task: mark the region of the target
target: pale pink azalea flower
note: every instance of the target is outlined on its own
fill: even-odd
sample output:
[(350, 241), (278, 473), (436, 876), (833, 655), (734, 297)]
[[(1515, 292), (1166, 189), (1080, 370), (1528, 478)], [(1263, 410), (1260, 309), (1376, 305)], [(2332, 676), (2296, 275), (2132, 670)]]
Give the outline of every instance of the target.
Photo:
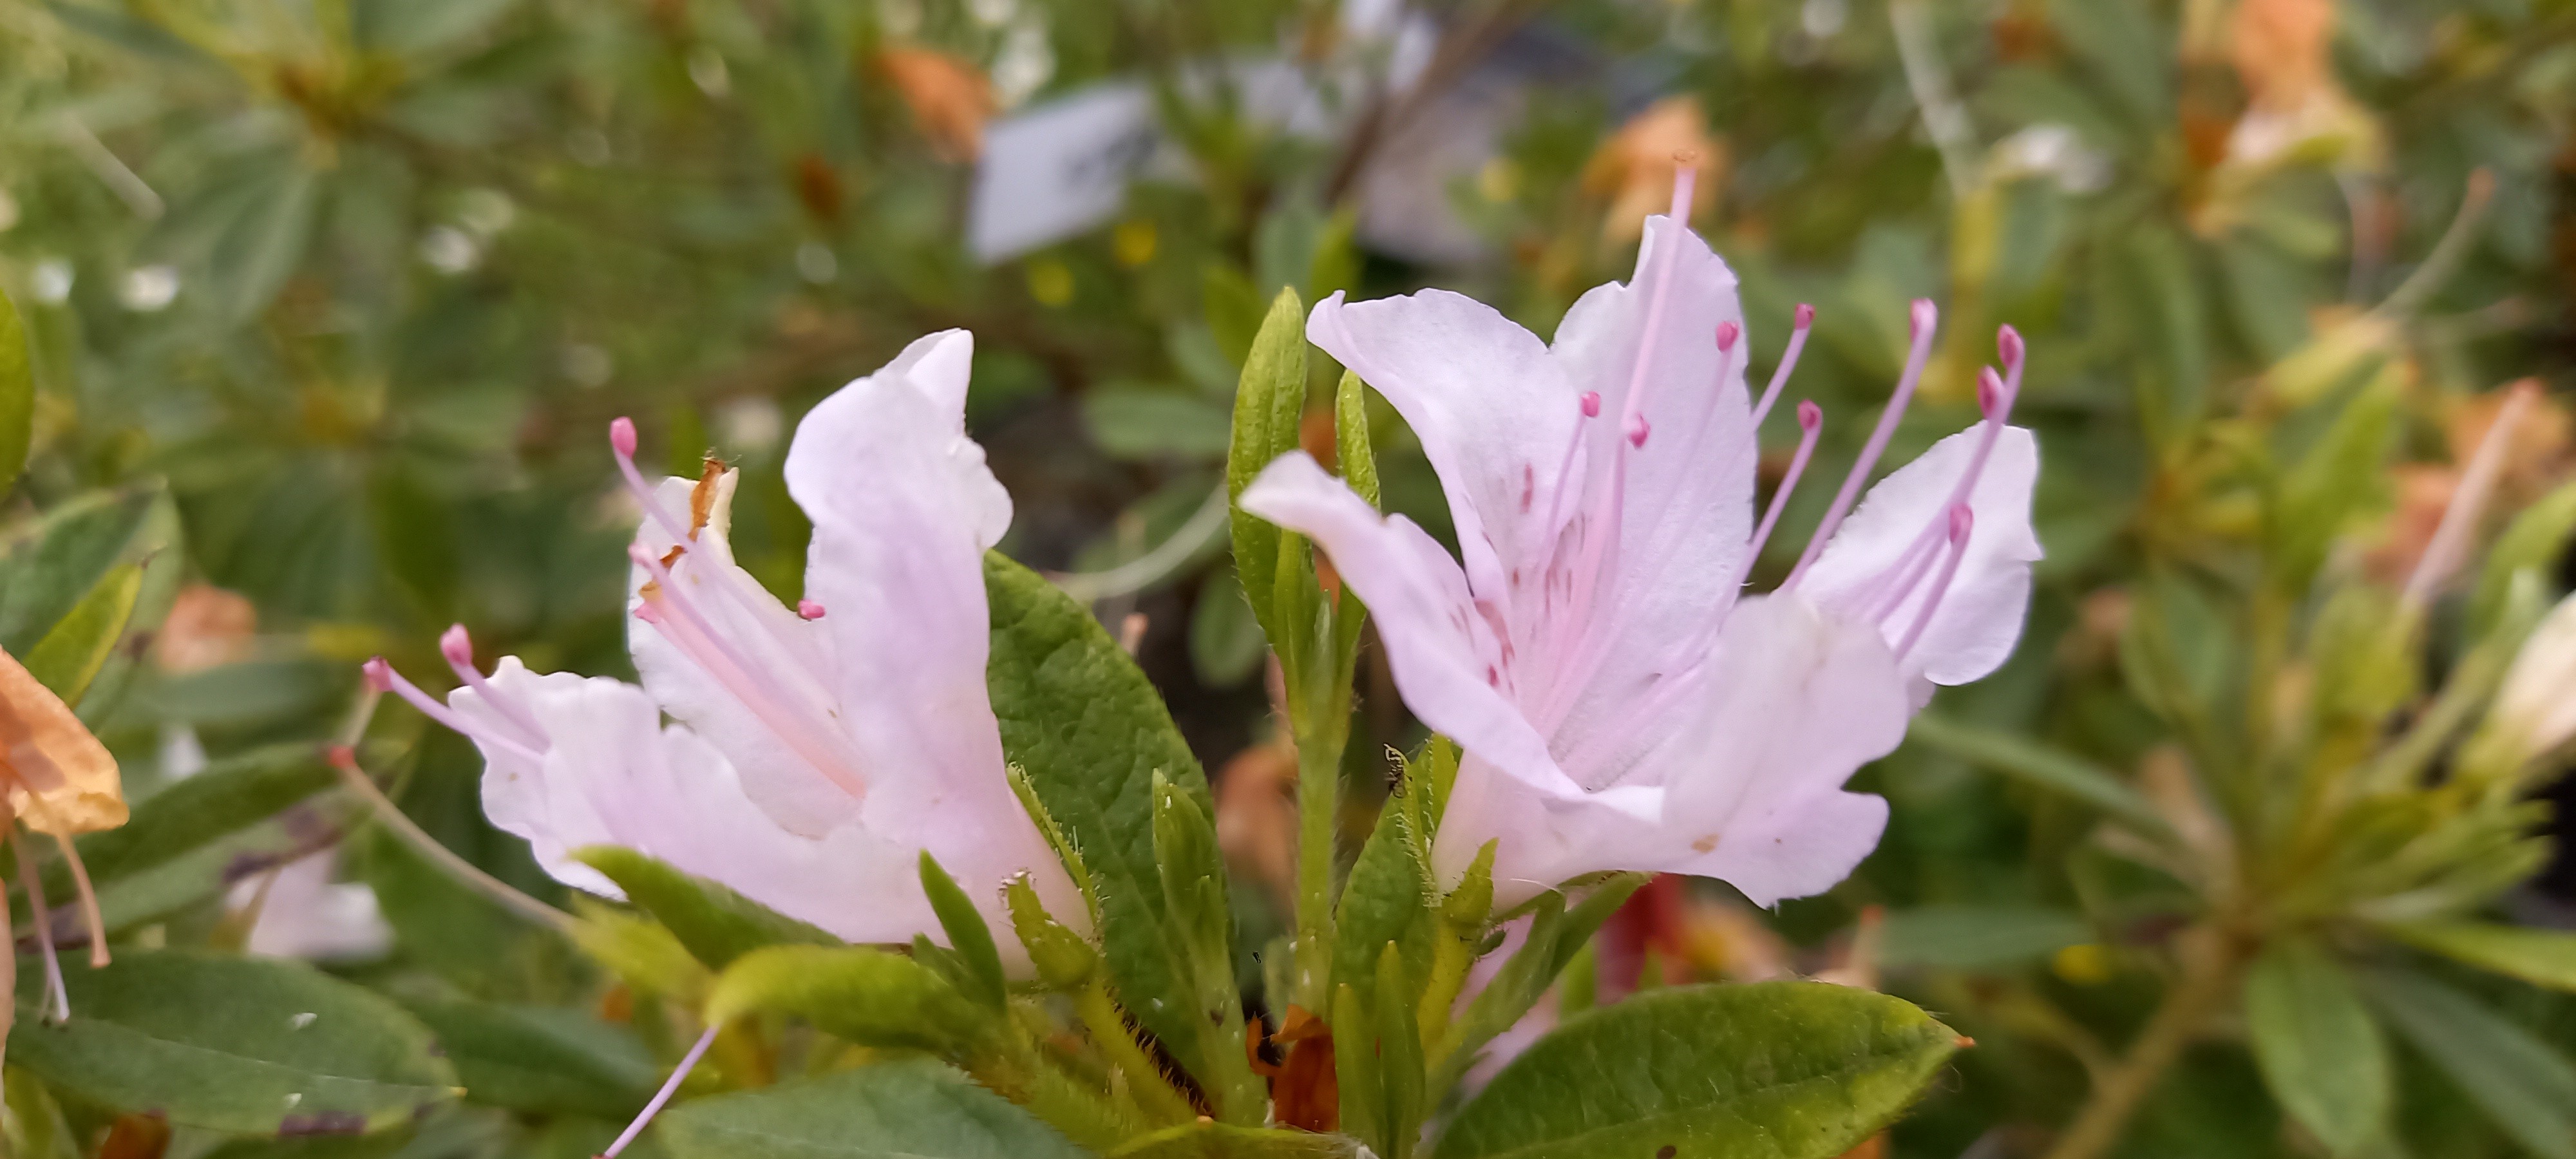
[[(1461, 548), (1456, 558), (1402, 515), (1384, 518), (1301, 453), (1273, 462), (1242, 496), (1244, 509), (1314, 538), (1375, 618), (1399, 689), (1418, 718), (1460, 743), (1466, 755), (1433, 851), (1437, 868), (1451, 881), (1495, 838), (1496, 904), (1509, 905), (1588, 871), (1643, 869), (1723, 878), (1761, 905), (1830, 888), (1874, 848), (1886, 821), (1885, 801), (1840, 788), (1854, 770), (1893, 749), (1933, 686), (1977, 680), (2007, 658), (2020, 632), (2039, 546), (2028, 519), (2038, 455), (2031, 432), (2003, 424), (2020, 379), (2023, 350), (2009, 329), (1999, 339), (2006, 372), (1980, 381), (1985, 421), (1940, 442), (1853, 503), (1908, 401), (1932, 348), (1935, 314), (1929, 301), (1914, 304), (1911, 356), (1891, 402), (1796, 570), (1777, 592), (1740, 594), (1783, 504), (1755, 519), (1756, 434), (1806, 339), (1813, 312), (1803, 307), (1783, 362), (1756, 406), (1746, 388), (1743, 324), (1734, 274), (1682, 221), (1690, 177), (1685, 171), (1671, 214), (1650, 218), (1633, 279), (1594, 288), (1571, 308), (1550, 346), (1480, 302), (1436, 289), (1362, 304), (1327, 298), (1310, 315), (1308, 336), (1384, 395), (1413, 427), (1443, 484)], [(1822, 416), (1811, 402), (1798, 408), (1802, 439), (1779, 494), (1786, 496), (1812, 453)]]
[(989, 627), (981, 558), (1008, 526), (1012, 505), (962, 425), (973, 339), (961, 330), (918, 339), (887, 366), (826, 398), (802, 419), (784, 464), (788, 489), (814, 525), (803, 599), (790, 608), (733, 561), (727, 537), (736, 473), (648, 484), (633, 465), (634, 428), (621, 418), (611, 430), (620, 467), (645, 514), (630, 548), (629, 644), (642, 687), (607, 678), (532, 672), (511, 656), (485, 677), (460, 626), (441, 640), (462, 684), (443, 705), (375, 660), (370, 676), (473, 740), (485, 757), (484, 806), (494, 825), (528, 839), (546, 871), (567, 884), (614, 898), (615, 885), (570, 854), (588, 845), (629, 846), (854, 942), (906, 942), (919, 932), (945, 941), (919, 881), (917, 857), (926, 848), (996, 922), (1007, 921), (999, 889), (1024, 871), (1057, 916), (1080, 924), (1088, 914), (1072, 883), (1011, 790), (986, 684)]

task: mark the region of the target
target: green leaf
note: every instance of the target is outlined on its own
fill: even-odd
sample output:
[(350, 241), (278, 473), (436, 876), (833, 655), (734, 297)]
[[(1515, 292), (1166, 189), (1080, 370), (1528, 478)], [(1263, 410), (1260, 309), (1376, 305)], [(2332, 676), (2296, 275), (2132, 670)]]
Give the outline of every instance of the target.
[(208, 261), (209, 291), (233, 324), (245, 323), (266, 310), (302, 260), (316, 220), (322, 180), (291, 153), (280, 156), (267, 171), (252, 174), (238, 213), (216, 237)]
[(840, 945), (840, 939), (810, 924), (779, 914), (719, 883), (687, 874), (641, 852), (614, 846), (592, 846), (574, 851), (574, 857), (612, 879), (627, 896), (629, 901), (661, 922), (703, 963), (719, 971), (750, 951), (774, 945)]
[(0, 291), (0, 492), (22, 475), (31, 449), (34, 391), (31, 359), (24, 324), (5, 291)]
[(1169, 1001), (1188, 1003), (1187, 1018), (1196, 1031), (1191, 1038), (1166, 1040), (1189, 1064), (1221, 1120), (1246, 1125), (1260, 1124), (1267, 1110), (1267, 1088), (1250, 1072), (1233, 946), (1233, 919), (1220, 860), (1214, 827), (1207, 810), (1157, 770), (1153, 775), (1155, 849), (1170, 927), (1181, 939), (1175, 947), (1184, 984), (1164, 996), (1126, 991), (1128, 999), (1152, 1007)]
[(27, 654), (25, 663), (31, 675), (71, 706), (77, 706), (125, 633), (142, 588), (143, 568), (130, 563), (110, 571)]
[[(119, 828), (81, 835), (74, 841), (95, 885), (103, 887), (173, 861), (216, 840), (269, 819), (337, 782), (337, 776), (313, 744), (288, 744), (259, 749), (219, 760), (192, 776), (172, 783), (134, 805), (127, 823)], [(68, 897), (71, 883), (67, 865), (50, 864), (43, 878), (50, 897)]]
[(1438, 1146), (1437, 1159), (1626, 1159), (1663, 1154), (1708, 1159), (1826, 1159), (1843, 1154), (1883, 1127), (1918, 1097), (1959, 1044), (1957, 1034), (1907, 1002), (1871, 992), (1814, 982), (1770, 982), (1739, 986), (1688, 986), (1654, 990), (1572, 1019), (1514, 1060), (1456, 1115)]
[(140, 488), (117, 492), (97, 493), (63, 504), (9, 545), (5, 556), (0, 556), (0, 648), (23, 658), (116, 568), (143, 560), (161, 547), (150, 533), (156, 506), (165, 499), (157, 489)]
[(1404, 966), (1397, 947), (1390, 942), (1382, 947), (1376, 970), (1375, 998), (1371, 1001), (1374, 1017), (1374, 1038), (1380, 1075), (1380, 1106), (1376, 1115), (1381, 1135), (1373, 1143), (1385, 1159), (1408, 1159), (1417, 1140), (1425, 1111), (1424, 1057), (1418, 1029), (1416, 1005), (1404, 974)]
[[(1154, 849), (1152, 785), (1158, 771), (1204, 813), (1211, 813), (1204, 776), (1150, 682), (1084, 607), (1035, 573), (996, 553), (987, 553), (985, 573), (992, 627), (988, 672), (990, 695), (1004, 750), (1059, 831), (1080, 853), (1080, 866), (1067, 866), (1097, 889), (1102, 943), (1112, 979), (1140, 1022), (1169, 1044), (1193, 1043), (1199, 1033), (1185, 1003), (1165, 999), (1182, 994), (1183, 934), (1170, 925)], [(1223, 870), (1210, 849), (1205, 863), (1174, 868), (1221, 880)]]
[(756, 1011), (800, 1016), (828, 1033), (865, 1046), (918, 1049), (956, 1058), (971, 1054), (997, 1030), (999, 1016), (982, 1008), (928, 966), (903, 955), (867, 947), (781, 945), (745, 953), (719, 977), (706, 1005), (710, 1024), (726, 1022)]
[(1360, 1159), (1360, 1142), (1348, 1135), (1316, 1133), (1298, 1130), (1245, 1127), (1209, 1121), (1178, 1125), (1143, 1135), (1110, 1151), (1107, 1159)]
[(1180, 459), (1209, 460), (1226, 454), (1230, 446), (1229, 413), (1222, 402), (1171, 388), (1166, 390), (1108, 388), (1091, 392), (1082, 399), (1082, 414), (1094, 443), (1110, 457), (1125, 460)]
[(953, 951), (966, 969), (972, 984), (968, 995), (997, 1011), (1004, 1009), (1007, 1001), (1006, 982), (998, 948), (987, 921), (964, 890), (941, 868), (926, 848), (919, 855), (919, 870), (925, 893)]
[(1395, 944), (1403, 958), (1409, 989), (1418, 992), (1427, 976), (1435, 931), (1431, 913), (1433, 877), (1428, 858), (1432, 832), (1426, 808), (1430, 794), (1411, 762), (1407, 762), (1381, 811), (1375, 827), (1354, 862), (1338, 903), (1333, 983), (1352, 986), (1363, 1003), (1374, 999), (1378, 948)]
[(2519, 512), (2490, 547), (2470, 609), (2470, 639), (2483, 639), (2503, 617), (2513, 574), (2528, 568), (2545, 569), (2562, 557), (2571, 535), (2576, 535), (2576, 480), (2561, 485)]
[(538, 1113), (576, 1113), (614, 1120), (629, 1117), (642, 1107), (661, 1080), (659, 1065), (631, 1031), (599, 1021), (577, 1011), (551, 1007), (501, 1005), (458, 998), (413, 997), (401, 1001), (435, 1036), (440, 1051), (455, 1068), (468, 1102)]
[(1271, 461), (1297, 447), (1307, 381), (1307, 342), (1304, 335), (1304, 308), (1294, 289), (1283, 289), (1272, 303), (1250, 346), (1236, 395), (1231, 443), (1226, 468), (1234, 556), (1240, 581), (1266, 637), (1277, 644), (1302, 625), (1282, 621), (1278, 591), (1283, 531), (1240, 508), (1241, 493)]
[(382, 51), (419, 55), (455, 45), (483, 31), (516, 6), (517, 0), (447, 0), (441, 3), (424, 4), (405, 0), (357, 0), (349, 6), (355, 41), (364, 46)]
[(2253, 1052), (2267, 1083), (2286, 1111), (2337, 1154), (2352, 1154), (2384, 1132), (2392, 1100), (2390, 1067), (2383, 1040), (2349, 974), (2321, 948), (2303, 941), (2281, 941), (2272, 946), (2252, 966), (2245, 982), (2245, 1006)]
[(2079, 915), (2060, 910), (2027, 906), (1933, 906), (1888, 913), (1884, 922), (1881, 960), (1891, 967), (1918, 966), (1971, 970), (2017, 965), (2092, 939), (2092, 930)]
[(18, 1018), (8, 1040), (9, 1062), (44, 1077), (58, 1088), (114, 1110), (158, 1112), (175, 1124), (242, 1134), (353, 1134), (402, 1126), (458, 1094), (455, 1072), (434, 1053), (430, 1033), (402, 1009), (380, 996), (292, 961), (218, 956), (194, 951), (127, 949), (109, 967), (65, 972), (74, 1017), (60, 1027), (46, 1025), (35, 1015), (44, 980), (40, 971), (20, 971)]
[(688, 1103), (667, 1111), (655, 1126), (661, 1143), (674, 1159), (1085, 1159), (1085, 1154), (1046, 1124), (954, 1070), (928, 1060), (910, 1058)]
[(2417, 973), (2382, 969), (2363, 974), (2365, 993), (2390, 1026), (2440, 1069), (2505, 1132), (2543, 1159), (2576, 1159), (2576, 1066), (2531, 1034), (2469, 996)]
[(2284, 592), (2304, 592), (2351, 519), (2383, 489), (2382, 474), (2402, 393), (2403, 375), (2391, 367), (2349, 400), (2317, 441), (2282, 478), (2277, 501), (2267, 506), (2267, 536), (2273, 548), (2269, 580)]
[(2170, 836), (2170, 826), (2144, 797), (2115, 774), (2076, 756), (2015, 734), (1954, 721), (1935, 713), (1917, 715), (1908, 730), (1908, 739), (1942, 754), (1998, 771), (2033, 786), (2081, 801), (2145, 834)]
[(1335, 403), (1337, 465), (1340, 475), (1358, 495), (1374, 507), (1381, 505), (1381, 486), (1371, 438), (1363, 385), (1356, 372), (1346, 370), (1337, 387)]
[(2465, 921), (2447, 922), (2397, 923), (2379, 927), (2385, 932), (2412, 945), (2487, 970), (2547, 988), (2576, 992), (2576, 933)]

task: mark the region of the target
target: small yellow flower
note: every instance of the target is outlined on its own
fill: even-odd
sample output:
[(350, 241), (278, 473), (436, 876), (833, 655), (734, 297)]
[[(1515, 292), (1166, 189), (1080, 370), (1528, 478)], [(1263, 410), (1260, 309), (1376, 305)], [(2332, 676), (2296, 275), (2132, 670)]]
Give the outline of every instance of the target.
[(1074, 296), (1076, 282), (1072, 271), (1064, 262), (1049, 259), (1031, 263), (1026, 272), (1027, 287), (1032, 297), (1041, 304), (1050, 307), (1061, 307), (1070, 303)]

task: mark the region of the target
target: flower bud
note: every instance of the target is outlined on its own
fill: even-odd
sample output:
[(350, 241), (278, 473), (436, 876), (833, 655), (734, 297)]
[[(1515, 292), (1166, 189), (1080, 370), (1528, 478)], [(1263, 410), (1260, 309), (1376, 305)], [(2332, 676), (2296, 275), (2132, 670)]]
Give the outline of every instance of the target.
[(2492, 710), (2492, 720), (2516, 740), (2526, 757), (2548, 752), (2576, 738), (2576, 595), (2569, 595), (2550, 612), (2528, 638), (2509, 669)]

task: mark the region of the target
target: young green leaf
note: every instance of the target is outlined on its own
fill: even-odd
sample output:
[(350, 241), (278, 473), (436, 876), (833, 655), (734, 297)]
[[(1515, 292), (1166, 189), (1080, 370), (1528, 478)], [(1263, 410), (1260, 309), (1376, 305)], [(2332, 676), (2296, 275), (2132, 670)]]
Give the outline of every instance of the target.
[(125, 950), (107, 968), (66, 970), (73, 1016), (64, 1026), (45, 1026), (32, 1014), (43, 988), (43, 971), (19, 971), (19, 1016), (9, 1036), (8, 1062), (42, 1076), (59, 1089), (113, 1110), (156, 1112), (174, 1124), (242, 1134), (358, 1134), (405, 1125), (458, 1095), (456, 1072), (436, 1054), (429, 1030), (391, 1001), (298, 963), (176, 950)]
[[(1247, 1126), (1263, 1122), (1267, 1109), (1266, 1089), (1249, 1070), (1233, 950), (1233, 916), (1228, 906), (1225, 875), (1219, 865), (1215, 832), (1206, 810), (1157, 771), (1153, 776), (1155, 849), (1167, 911), (1177, 934), (1180, 974), (1186, 988), (1174, 991), (1169, 1000), (1188, 1004), (1187, 1017), (1197, 1032), (1191, 1039), (1172, 1042), (1204, 1087), (1221, 1120)], [(1142, 994), (1131, 999), (1151, 1007), (1168, 1001), (1159, 995)]]
[(1441, 1042), (1428, 1053), (1433, 1073), (1425, 1097), (1435, 1105), (1473, 1062), (1484, 1045), (1519, 1021), (1540, 999), (1552, 982), (1616, 909), (1648, 879), (1643, 873), (1624, 873), (1607, 876), (1569, 909), (1562, 890), (1542, 894), (1531, 908), (1531, 924), (1523, 944), (1449, 1026)]
[(1410, 1159), (1425, 1114), (1424, 1058), (1414, 997), (1407, 985), (1400, 953), (1392, 942), (1382, 947), (1376, 968), (1373, 1029), (1380, 1076), (1379, 1135), (1373, 1145), (1385, 1159)]
[[(1182, 1002), (1156, 1001), (1183, 993), (1183, 931), (1168, 916), (1154, 844), (1152, 782), (1158, 772), (1204, 814), (1212, 812), (1203, 775), (1153, 686), (1086, 608), (1008, 557), (987, 553), (986, 582), (993, 633), (988, 668), (990, 695), (1006, 755), (1043, 811), (1046, 823), (1079, 855), (1066, 861), (1078, 884), (1088, 881), (1100, 910), (1098, 933), (1117, 992), (1132, 998), (1134, 1015), (1167, 1044), (1195, 1042), (1199, 1031)], [(1181, 869), (1222, 880), (1211, 842), (1205, 862)]]
[(1098, 955), (1089, 942), (1051, 917), (1024, 874), (1007, 882), (1005, 894), (1015, 933), (1026, 950), (1041, 981), (1051, 988), (1070, 991), (1086, 982), (1097, 967)]
[(664, 1113), (656, 1128), (661, 1144), (674, 1159), (1085, 1159), (1087, 1154), (1042, 1121), (951, 1068), (923, 1059), (904, 1059), (681, 1104)]
[(126, 632), (142, 587), (143, 567), (129, 563), (109, 571), (27, 654), (25, 663), (30, 673), (68, 704), (76, 708)]
[(0, 291), (0, 493), (23, 473), (31, 449), (34, 388), (28, 339), (22, 320), (5, 291)]
[(1252, 340), (1236, 395), (1232, 437), (1226, 471), (1234, 554), (1240, 581), (1267, 638), (1276, 646), (1301, 625), (1281, 621), (1277, 586), (1284, 578), (1280, 570), (1283, 531), (1239, 508), (1242, 492), (1269, 462), (1297, 447), (1306, 389), (1307, 359), (1303, 306), (1294, 288), (1281, 290)]
[(2503, 615), (2513, 574), (2528, 568), (2546, 568), (2563, 556), (2571, 537), (2576, 535), (2576, 481), (2566, 482), (2518, 512), (2489, 549), (2469, 611), (2471, 639), (2481, 639), (2493, 630)]
[(969, 896), (925, 849), (920, 853), (919, 870), (925, 892), (954, 952), (967, 970), (970, 983), (969, 996), (999, 1012), (1008, 1001), (1004, 971), (990, 927)]
[(2467, 995), (2420, 974), (2383, 968), (2363, 974), (2364, 992), (2391, 1027), (2454, 1081), (2455, 1085), (2509, 1135), (2542, 1159), (2576, 1159), (2576, 1065), (2517, 1025)]
[(2552, 989), (2576, 992), (2576, 933), (2463, 921), (2389, 924), (2380, 928), (2393, 936), (2418, 947), (2484, 969)]
[(721, 974), (708, 999), (705, 1016), (711, 1026), (754, 1013), (780, 1013), (802, 1018), (829, 1033), (864, 1046), (917, 1049), (960, 1060), (976, 1054), (1000, 1031), (1000, 1014), (983, 1008), (932, 969), (904, 955), (868, 947), (777, 945), (745, 953)]
[(710, 968), (721, 970), (743, 955), (763, 947), (786, 944), (839, 945), (841, 940), (810, 924), (779, 914), (719, 883), (685, 873), (643, 853), (617, 846), (591, 846), (574, 851), (574, 858), (603, 873), (625, 893), (629, 901), (665, 925), (693, 955)]
[(1917, 1099), (1961, 1041), (1954, 1032), (1907, 1002), (1867, 991), (1809, 981), (1658, 989), (1572, 1019), (1528, 1049), (1461, 1109), (1438, 1144), (1436, 1159), (1619, 1159), (1656, 1155), (1725, 1159), (1829, 1159), (1857, 1146)]
[(89, 495), (57, 507), (32, 529), (10, 544), (0, 560), (0, 649), (24, 657), (118, 567), (142, 561), (167, 547), (153, 532), (156, 507), (167, 500), (158, 489), (137, 489)]
[(2324, 949), (2306, 941), (2281, 941), (2256, 960), (2245, 980), (2245, 1004), (2252, 1049), (2267, 1083), (2286, 1111), (2337, 1155), (2353, 1154), (2384, 1133), (2392, 1101), (2390, 1067), (2384, 1042), (2349, 975)]

